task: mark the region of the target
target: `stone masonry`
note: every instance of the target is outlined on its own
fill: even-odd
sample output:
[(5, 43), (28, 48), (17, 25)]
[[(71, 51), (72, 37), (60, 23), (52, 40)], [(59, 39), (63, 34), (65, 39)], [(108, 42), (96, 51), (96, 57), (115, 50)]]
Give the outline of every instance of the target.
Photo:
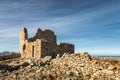
[(56, 40), (56, 36), (53, 31), (47, 29), (42, 31), (39, 27), (37, 30), (36, 35), (31, 38), (28, 38), (28, 33), (26, 28), (22, 28), (20, 31), (20, 51), (21, 57), (26, 58), (38, 58), (38, 59), (42, 57), (49, 56), (55, 57), (58, 53), (61, 57), (64, 53), (74, 53), (74, 45), (72, 44), (64, 43), (60, 43), (58, 46)]

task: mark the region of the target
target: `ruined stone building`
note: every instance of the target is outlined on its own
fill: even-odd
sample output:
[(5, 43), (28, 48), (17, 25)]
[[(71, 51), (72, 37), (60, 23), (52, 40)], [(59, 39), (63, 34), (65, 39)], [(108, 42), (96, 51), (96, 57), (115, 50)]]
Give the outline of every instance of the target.
[(20, 31), (20, 49), (21, 57), (30, 58), (39, 58), (47, 56), (50, 56), (55, 57), (58, 53), (60, 56), (64, 53), (74, 53), (74, 45), (72, 44), (64, 43), (60, 43), (58, 46), (56, 40), (56, 36), (53, 31), (47, 29), (43, 31), (39, 28), (40, 29), (37, 29), (36, 35), (31, 38), (28, 38), (28, 33), (26, 28), (22, 28)]

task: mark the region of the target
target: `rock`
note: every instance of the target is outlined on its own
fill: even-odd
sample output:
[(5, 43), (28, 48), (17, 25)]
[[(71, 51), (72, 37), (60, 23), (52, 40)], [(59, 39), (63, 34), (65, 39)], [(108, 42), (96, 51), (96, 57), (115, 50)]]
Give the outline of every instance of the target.
[(103, 70), (103, 66), (101, 66), (97, 68), (99, 69), (97, 70)]
[(84, 53), (81, 53), (81, 57), (86, 60), (91, 60), (92, 59), (90, 55), (86, 52), (82, 52)]
[(52, 56), (47, 56), (43, 58), (40, 60), (44, 62), (44, 63), (51, 60), (52, 58)]
[(56, 58), (59, 58), (60, 56), (60, 54), (57, 54)]
[(108, 70), (115, 70), (117, 68), (115, 66), (111, 65), (108, 67)]
[(27, 62), (25, 62), (20, 66), (25, 67), (29, 65), (29, 63)]
[(82, 67), (84, 67), (86, 65), (83, 63), (79, 65)]
[(4, 70), (0, 70), (0, 74), (1, 72), (2, 74), (8, 71)]
[(115, 78), (115, 80), (120, 80), (120, 78)]
[(31, 68), (32, 67), (36, 64), (32, 62), (33, 63), (30, 63)]
[(105, 69), (106, 70), (102, 70), (102, 72), (108, 75), (111, 74), (113, 74), (113, 71)]
[(16, 66), (13, 66), (13, 70), (18, 70), (20, 67), (20, 65)]
[(29, 63), (32, 63), (33, 62), (31, 58), (27, 59), (28, 64)]
[(41, 70), (36, 70), (36, 73), (39, 73), (40, 71)]

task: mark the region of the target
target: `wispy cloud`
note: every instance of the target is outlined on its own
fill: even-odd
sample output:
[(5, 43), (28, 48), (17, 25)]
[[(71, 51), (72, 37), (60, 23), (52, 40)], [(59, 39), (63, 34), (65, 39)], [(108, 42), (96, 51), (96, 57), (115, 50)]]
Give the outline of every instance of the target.
[(15, 48), (17, 52), (19, 45), (15, 45), (19, 43), (19, 32), (20, 28), (24, 26), (28, 28), (29, 35), (30, 37), (35, 34), (36, 29), (39, 27), (43, 29), (47, 28), (53, 30), (57, 34), (58, 38), (58, 42), (71, 42), (75, 44), (76, 46), (76, 51), (84, 51), (84, 50), (92, 52), (97, 52), (97, 51), (102, 53), (102, 51), (106, 53), (110, 52), (108, 51), (116, 50), (116, 54), (118, 54), (118, 48), (120, 47), (119, 40), (120, 38), (118, 37), (120, 33), (119, 31), (120, 29), (119, 25), (120, 21), (120, 5), (119, 7), (120, 1), (115, 1), (111, 0), (107, 1), (103, 0), (94, 0), (88, 1), (90, 0), (83, 1), (85, 0), (75, 0), (77, 1), (69, 0), (61, 0), (56, 2), (56, 0), (50, 0), (52, 1), (47, 0), (41, 1), (43, 0), (36, 1), (30, 0), (22, 1), (18, 1), (12, 0), (14, 1), (5, 0), (7, 1), (0, 1), (0, 35), (0, 42), (2, 42), (0, 45), (7, 44), (10, 46), (7, 46), (0, 47), (0, 50), (4, 50), (10, 48), (8, 47), (13, 46), (17, 47)]

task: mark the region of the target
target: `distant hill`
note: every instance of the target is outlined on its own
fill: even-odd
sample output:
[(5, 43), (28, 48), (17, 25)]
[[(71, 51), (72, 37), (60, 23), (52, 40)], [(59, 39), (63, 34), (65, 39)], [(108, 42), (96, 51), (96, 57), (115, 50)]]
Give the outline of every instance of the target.
[(21, 56), (18, 52), (14, 52), (4, 51), (0, 53), (0, 61), (5, 60), (11, 59), (18, 58)]
[(4, 52), (0, 52), (0, 56), (8, 55), (13, 53), (17, 53), (19, 52), (14, 52), (6, 51), (2, 51)]
[(2, 51), (4, 52), (0, 52), (0, 56), (7, 55), (11, 52), (8, 51)]

